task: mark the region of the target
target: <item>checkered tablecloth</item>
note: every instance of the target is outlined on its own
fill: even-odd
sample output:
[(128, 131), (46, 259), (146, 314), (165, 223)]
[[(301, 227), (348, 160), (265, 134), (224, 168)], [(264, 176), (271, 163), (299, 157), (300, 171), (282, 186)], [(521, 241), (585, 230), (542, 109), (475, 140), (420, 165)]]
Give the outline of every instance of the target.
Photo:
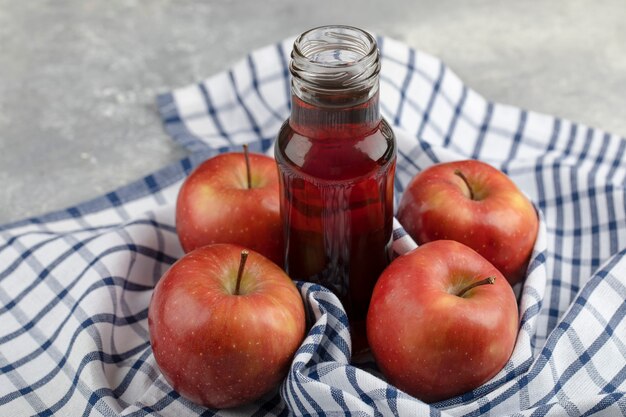
[[(396, 184), (397, 199), (412, 176), (433, 163), (471, 158), (483, 160), (506, 172), (532, 200), (541, 214), (540, 230), (525, 283), (519, 291), (521, 325), (514, 353), (502, 371), (482, 387), (458, 397), (432, 405), (424, 404), (386, 383), (371, 361), (350, 363), (350, 340), (345, 314), (335, 296), (317, 285), (299, 283), (312, 327), (295, 358), (288, 377), (276, 391), (254, 403), (221, 415), (389, 415), (527, 415), (626, 415), (626, 139), (566, 120), (488, 101), (469, 88), (440, 60), (387, 38), (377, 38), (382, 55), (381, 111), (397, 132), (399, 147)], [(0, 227), (0, 416), (162, 415), (172, 416), (216, 414), (181, 398), (160, 375), (149, 344), (147, 314), (152, 288), (164, 272), (182, 253), (175, 232), (174, 211), (176, 195), (183, 179), (199, 162), (216, 153), (239, 149), (241, 144), (250, 142), (252, 151), (271, 153), (272, 140), (289, 113), (289, 82), (287, 65), (292, 39), (253, 52), (230, 69), (201, 82), (158, 97), (158, 104), (166, 129), (174, 139), (192, 152), (191, 156), (120, 189), (78, 206)], [(396, 223), (394, 248), (399, 254), (414, 246)]]

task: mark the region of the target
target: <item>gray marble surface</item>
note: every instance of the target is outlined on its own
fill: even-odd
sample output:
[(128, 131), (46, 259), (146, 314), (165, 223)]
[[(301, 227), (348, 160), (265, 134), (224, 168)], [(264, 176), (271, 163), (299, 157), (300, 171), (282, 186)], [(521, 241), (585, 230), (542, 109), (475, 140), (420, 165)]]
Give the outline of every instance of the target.
[(154, 105), (155, 94), (200, 80), (229, 66), (251, 50), (321, 24), (336, 23), (352, 24), (396, 39), (437, 56), (449, 65), (466, 83), (489, 99), (556, 115), (626, 136), (626, 2), (620, 0), (499, 1), (495, 0), (466, 1), (390, 0), (375, 2), (250, 0), (246, 1), (175, 1), (171, 0), (133, 1), (32, 1), (0, 0), (0, 224), (72, 205), (124, 185), (186, 155), (184, 150), (171, 142), (163, 130)]

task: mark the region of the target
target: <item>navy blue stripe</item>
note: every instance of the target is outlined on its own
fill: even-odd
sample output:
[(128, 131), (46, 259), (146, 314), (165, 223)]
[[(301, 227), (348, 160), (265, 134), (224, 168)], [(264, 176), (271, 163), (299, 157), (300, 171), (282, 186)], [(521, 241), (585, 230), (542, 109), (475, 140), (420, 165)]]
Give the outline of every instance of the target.
[[(421, 107), (411, 96), (406, 96), (404, 102), (405, 106), (410, 106), (417, 114), (424, 114), (426, 110)], [(381, 83), (381, 86), (388, 85), (396, 90), (400, 93), (400, 87), (394, 81), (383, 74), (381, 74), (379, 78)], [(446, 130), (433, 121), (431, 119), (429, 126), (435, 133), (439, 137), (443, 138)], [(392, 116), (392, 122), (395, 117), (395, 112), (390, 109), (384, 102), (380, 102), (381, 113)], [(405, 124), (397, 125), (408, 130), (414, 127), (410, 120), (407, 120)], [(417, 70), (413, 73), (416, 74)], [(395, 125), (397, 124), (393, 123), (391, 124)]]
[(409, 49), (408, 52), (408, 59), (406, 65), (406, 74), (401, 86), (399, 89), (400, 98), (398, 104), (395, 114), (394, 121), (394, 125), (400, 125), (402, 115), (402, 111), (403, 107), (406, 97), (406, 92), (410, 81), (412, 77), (415, 64), (415, 57), (416, 55), (414, 49)]
[(546, 149), (546, 153), (555, 149), (556, 145), (557, 144), (561, 126), (561, 119), (559, 118), (554, 118), (553, 125), (552, 134), (551, 134), (549, 143)]
[[(25, 297), (43, 282), (53, 269), (88, 243), (98, 237), (97, 234), (77, 243), (63, 253), (41, 271), (33, 282), (28, 287), (23, 290), (8, 303), (0, 308), (0, 315), (14, 308)], [(176, 258), (166, 254), (161, 253), (149, 247), (141, 245), (129, 244), (125, 245), (121, 245), (109, 248), (88, 264), (79, 275), (79, 277), (86, 273), (93, 264), (100, 261), (101, 258), (113, 253), (128, 251), (135, 252), (170, 265), (176, 261)], [(57, 294), (57, 298), (43, 308), (50, 309), (60, 300)], [(74, 279), (71, 284), (67, 286), (66, 290), (71, 289), (73, 285), (78, 281)], [(0, 338), (0, 343), (7, 341), (9, 339)], [(12, 271), (13, 264), (7, 270)], [(24, 260), (26, 258), (21, 258), (15, 262)]]
[[(270, 106), (265, 98), (262, 94), (259, 87), (260, 84), (258, 78), (256, 67), (252, 55), (248, 55), (247, 60), (248, 65), (252, 80), (252, 84), (253, 88), (262, 104), (271, 115), (277, 120), (281, 122), (285, 121), (285, 116), (281, 115), (277, 112)], [(288, 102), (289, 97), (287, 97)]]
[[(458, 405), (471, 403), (483, 397), (505, 383), (520, 377), (527, 372), (535, 359), (529, 357), (515, 366), (510, 362), (505, 363), (505, 368), (510, 368), (504, 376), (498, 379), (482, 385), (473, 390), (452, 398), (436, 403), (439, 406), (449, 407), (454, 405)], [(474, 415), (483, 415), (484, 411), (479, 413), (477, 409)]]
[[(158, 181), (159, 191), (173, 184), (183, 178), (189, 170), (187, 169), (194, 167), (205, 159), (210, 155), (214, 155), (217, 151), (211, 150), (212, 151), (191, 155), (159, 170), (152, 174)], [(40, 224), (68, 219), (72, 217), (66, 208), (37, 217), (20, 220), (0, 226), (0, 232), (14, 228), (25, 226), (31, 224)], [(145, 182), (141, 179), (128, 185), (121, 187), (114, 192), (112, 198), (120, 199), (121, 195), (126, 196), (121, 200), (125, 203), (144, 197), (151, 195), (150, 190), (144, 186)], [(108, 196), (101, 196), (75, 206), (75, 209), (84, 215), (99, 212), (112, 206), (111, 202)]]
[[(409, 155), (405, 154), (402, 150), (398, 148), (397, 151), (397, 155), (402, 159), (402, 163), (396, 165), (396, 170), (406, 171), (411, 177), (415, 174), (421, 170), (420, 168), (413, 160)], [(411, 166), (414, 169), (410, 169)], [(407, 165), (406, 167), (403, 165)]]
[[(552, 285), (549, 292), (550, 298), (548, 305), (556, 309), (560, 308), (560, 303), (561, 293), (560, 289), (562, 281), (562, 264), (555, 261), (552, 273)], [(561, 189), (561, 175), (560, 171), (561, 161), (567, 156), (563, 154), (554, 160), (551, 168), (554, 191), (554, 195), (561, 196), (563, 193)], [(565, 226), (564, 219), (564, 208), (562, 202), (558, 202), (555, 206), (556, 214), (556, 229), (563, 230)], [(568, 143), (566, 147), (568, 153), (571, 150), (575, 140), (577, 132), (577, 126), (571, 123)], [(562, 254), (564, 245), (563, 238), (556, 234), (554, 241), (554, 254)], [(556, 314), (549, 314), (548, 321), (548, 327), (547, 332), (549, 332), (555, 327), (558, 317), (558, 310)]]
[(624, 364), (620, 370), (620, 371), (615, 374), (615, 376), (602, 387), (602, 391), (608, 393), (613, 393), (618, 390), (616, 388), (626, 380), (626, 364)]
[(156, 100), (158, 109), (161, 117), (165, 123), (175, 123), (182, 122), (172, 93), (165, 93), (157, 96)]
[(238, 89), (237, 83), (232, 70), (228, 72), (233, 89), (236, 96), (236, 100), (244, 111), (249, 122), (258, 139), (261, 140), (263, 139), (261, 132), (261, 130), (258, 125), (256, 120), (253, 115), (249, 109), (245, 104), (241, 95)]
[(428, 142), (421, 140), (417, 143), (421, 149), (427, 156), (430, 160), (432, 164), (435, 164), (441, 162), (433, 150), (433, 148)]
[[(295, 409), (300, 411), (300, 413), (307, 413), (306, 409), (300, 400), (298, 393), (303, 396), (313, 409), (320, 415), (325, 415), (323, 410), (315, 399), (309, 394), (305, 385), (300, 379), (297, 372), (306, 365), (304, 364), (292, 367), (290, 378), (291, 383), (287, 383), (283, 390), (288, 390), (291, 395), (286, 396), (285, 400), (295, 402)], [(331, 361), (337, 359), (330, 356), (324, 346), (320, 344), (314, 345), (305, 345), (301, 346), (297, 353), (308, 351), (312, 353), (314, 357), (317, 356), (316, 362)], [(318, 293), (316, 298), (320, 303), (319, 307), (322, 314), (333, 314), (327, 307), (329, 305), (318, 297), (324, 293), (330, 294), (328, 290), (318, 285), (309, 285), (305, 298), (308, 299), (316, 292)], [(317, 334), (323, 334), (327, 340), (335, 340), (338, 335), (335, 329), (328, 324), (316, 324), (309, 332), (309, 336)], [(314, 372), (309, 377), (316, 379)], [(298, 392), (294, 389), (298, 387)]]
[[(190, 402), (186, 400), (182, 397), (175, 391), (168, 387), (166, 389), (161, 389), (163, 396), (159, 399), (154, 404), (148, 405), (144, 405), (138, 410), (128, 415), (129, 417), (132, 416), (161, 415), (158, 413), (168, 406), (176, 401), (180, 401), (180, 403), (186, 405), (189, 409)], [(199, 409), (201, 407), (195, 406)]]
[[(29, 390), (34, 391), (49, 383), (63, 368), (68, 360), (68, 356), (72, 349), (79, 334), (95, 324), (102, 323), (110, 323), (116, 326), (128, 325), (147, 319), (148, 310), (146, 309), (135, 315), (128, 317), (118, 317), (113, 314), (109, 314), (103, 313), (94, 315), (81, 323), (74, 333), (63, 357), (55, 366), (53, 370), (34, 382), (30, 383)], [(150, 343), (146, 341), (141, 344), (121, 353), (110, 354), (102, 351), (93, 351), (84, 356), (80, 363), (73, 380), (72, 386), (64, 398), (72, 395), (76, 387), (83, 369), (89, 363), (96, 360), (106, 363), (112, 364), (120, 362), (131, 358), (148, 347)], [(23, 391), (18, 389), (0, 397), (0, 405), (9, 403), (20, 396), (25, 395)], [(64, 405), (66, 401), (62, 403), (56, 403), (59, 405)]]
[(529, 263), (528, 267), (527, 268), (527, 275), (529, 275), (533, 273), (535, 269), (541, 268), (541, 267), (545, 266), (547, 256), (546, 254), (547, 250), (543, 250), (535, 255), (534, 256)]
[[(281, 392), (287, 403), (291, 405), (293, 410), (298, 410), (302, 413), (308, 414), (307, 409), (300, 399), (300, 395), (305, 399), (312, 409), (323, 415), (323, 411), (316, 400), (309, 394), (304, 382), (300, 378), (299, 373), (305, 369), (306, 364), (300, 362), (292, 365), (289, 377), (288, 375), (289, 380), (284, 383)], [(314, 352), (316, 345), (310, 344), (301, 347), (297, 352), (309, 351)]]
[(375, 400), (363, 390), (359, 384), (356, 374), (356, 368), (352, 366), (347, 366), (345, 369), (346, 376), (348, 380), (359, 396), (360, 399), (373, 408), (374, 412), (374, 416), (382, 417), (383, 415), (378, 408)]
[[(537, 302), (527, 307), (521, 317), (520, 324), (521, 328), (533, 318), (537, 316), (540, 312), (542, 304), (541, 299), (535, 291), (534, 289), (526, 291), (525, 296), (533, 296), (533, 298), (537, 300)], [(532, 339), (531, 342), (532, 344)]]
[[(5, 269), (0, 272), (0, 283), (9, 276), (29, 257), (39, 249), (46, 245), (62, 238), (61, 236), (54, 236), (50, 238), (37, 243), (31, 247), (26, 249), (9, 265)], [(0, 253), (5, 249), (10, 248), (14, 244), (18, 237), (18, 236), (11, 238), (4, 247), (0, 248)], [(4, 313), (5, 309), (4, 307), (0, 308), (0, 313)], [(17, 303), (18, 299), (14, 301)]]
[[(89, 396), (87, 405), (81, 416), (86, 417), (90, 415), (93, 408), (100, 409), (100, 413), (101, 412), (106, 415), (113, 411), (105, 404), (105, 410), (101, 409), (104, 407), (95, 407), (103, 397), (108, 396), (112, 396), (110, 389), (106, 388), (100, 388), (91, 393), (91, 395)], [(49, 411), (53, 413), (52, 409), (50, 407), (48, 410), (44, 410), (44, 412)], [(56, 408), (55, 412), (58, 411), (58, 407), (52, 407)], [(69, 400), (69, 398), (64, 398), (65, 401)]]
[[(272, 398), (261, 404), (259, 408), (251, 417), (261, 417), (269, 415), (275, 415), (277, 416), (286, 415), (288, 412), (278, 393), (272, 397)], [(207, 415), (214, 415), (212, 411), (208, 410), (201, 415), (203, 416), (207, 413), (212, 413)], [(258, 404), (261, 401), (257, 401)]]
[[(429, 74), (419, 67), (415, 65), (413, 74), (422, 77), (429, 85), (436, 85), (436, 78), (431, 77)], [(388, 60), (404, 67), (407, 63), (389, 55), (385, 55), (382, 48), (378, 48), (381, 50), (381, 55), (384, 60)], [(441, 90), (439, 96), (444, 99), (449, 106), (454, 107), (457, 101), (448, 96), (446, 91)], [(396, 85), (391, 79), (387, 77), (385, 73), (381, 71), (380, 77), (381, 81), (384, 80), (396, 88), (396, 90), (400, 91), (400, 86)], [(409, 97), (405, 102), (415, 108), (419, 113), (423, 113), (423, 111), (417, 103)], [(459, 115), (466, 120), (471, 125), (475, 126), (472, 120), (468, 118), (467, 119), (465, 114)], [(441, 133), (441, 137), (443, 137), (443, 130), (438, 126), (436, 128)], [(414, 49), (408, 48), (410, 50), (415, 53)], [(434, 124), (430, 126), (435, 128)], [(382, 43), (378, 44), (382, 46)]]
[[(77, 251), (84, 245), (98, 237), (98, 235), (91, 236), (82, 241), (77, 243), (65, 251), (47, 266), (40, 271), (37, 276), (29, 286), (23, 290), (8, 303), (0, 308), (0, 314), (3, 314), (15, 307), (27, 295), (43, 282), (43, 281), (51, 272), (57, 266)], [(18, 265), (27, 259), (33, 252), (32, 250), (27, 250), (23, 252), (21, 257), (16, 260), (4, 271), (0, 277), (4, 278), (16, 269)], [(58, 239), (58, 236), (47, 240), (36, 245), (35, 249), (38, 249), (42, 247), (46, 244)], [(6, 339), (0, 338), (0, 343)]]
[(523, 134), (527, 118), (527, 112), (521, 109), (520, 114), (519, 122), (514, 135), (512, 139), (512, 142), (509, 153), (504, 162), (501, 168), (502, 171), (508, 174), (508, 167), (510, 163), (514, 160), (516, 156), (521, 142), (522, 142)]
[(67, 209), (68, 214), (72, 217), (76, 218), (80, 218), (81, 216), (81, 214), (79, 210), (75, 207), (71, 207)]
[(463, 85), (460, 99), (455, 106), (453, 115), (449, 125), (449, 127), (443, 142), (443, 148), (448, 147), (451, 142), (454, 133), (459, 117), (462, 113), (463, 106), (465, 102), (467, 97), (467, 93), (468, 89), (465, 85)]
[[(587, 372), (584, 368), (594, 355), (610, 340), (615, 328), (623, 321), (626, 316), (626, 309), (621, 309), (617, 310), (610, 319), (604, 332), (601, 332), (599, 336), (593, 341), (591, 345), (586, 346), (585, 350), (578, 359), (571, 363), (565, 370), (561, 372), (559, 377), (550, 391), (546, 393), (543, 397), (536, 402), (536, 404), (546, 403), (550, 399), (555, 396), (557, 392), (561, 390), (564, 385), (578, 372)], [(573, 308), (577, 313), (582, 310), (587, 301), (588, 292), (584, 295), (577, 298)], [(569, 332), (571, 320), (565, 320), (558, 326), (564, 332)]]
[[(52, 347), (65, 326), (72, 318), (75, 312), (80, 306), (80, 302), (93, 292), (103, 287), (113, 286), (124, 287), (124, 279), (119, 277), (109, 277), (95, 283), (90, 286), (79, 298), (61, 322), (58, 327), (48, 338), (33, 351), (25, 355), (11, 363), (4, 366), (0, 369), (3, 373), (15, 370), (35, 359)], [(11, 340), (35, 327), (42, 315), (49, 313), (50, 309), (44, 309), (34, 318), (28, 322), (22, 323), (22, 327), (9, 334), (2, 337), (0, 343), (5, 343)], [(128, 291), (147, 291), (151, 288), (135, 285), (128, 287)], [(59, 294), (55, 301), (61, 300), (68, 292), (64, 290), (63, 294)]]
[[(604, 160), (610, 141), (610, 136), (606, 133), (602, 139), (602, 143), (600, 150), (592, 168), (589, 172), (587, 178), (587, 185), (588, 189), (587, 193), (589, 201), (591, 216), (591, 225), (599, 225), (601, 221), (598, 211), (598, 202), (596, 199), (596, 186), (595, 179), (599, 169)], [(599, 266), (600, 260), (601, 246), (603, 242), (600, 238), (599, 228), (594, 232), (591, 233), (592, 245), (592, 260), (591, 266), (594, 271)]]
[[(577, 159), (578, 162), (576, 168), (570, 170), (570, 182), (572, 190), (579, 190), (580, 188), (578, 184), (578, 166), (585, 159), (593, 137), (593, 132), (591, 129), (587, 128), (584, 145)], [(582, 259), (582, 233), (579, 231), (573, 235), (573, 245), (571, 257), (574, 259)], [(572, 263), (572, 273), (568, 280), (573, 286), (580, 286), (583, 272), (579, 265)], [(572, 204), (573, 214), (573, 224), (578, 225), (582, 224), (583, 220), (582, 219), (581, 204), (575, 200), (576, 204)], [(571, 294), (572, 298), (575, 294)], [(569, 300), (567, 300), (569, 305)]]
[(204, 83), (199, 83), (198, 87), (205, 102), (207, 109), (208, 114), (210, 117), (216, 129), (219, 133), (221, 137), (225, 138), (230, 144), (234, 145), (230, 135), (223, 126), (219, 118), (218, 112), (214, 106), (213, 102), (210, 96), (209, 92)]
[(159, 191), (159, 187), (157, 182), (153, 175), (149, 175), (144, 178), (144, 181), (146, 184), (151, 193), (153, 194)]
[(393, 241), (398, 240), (407, 235), (407, 232), (402, 228), (398, 229), (395, 229), (392, 234)]
[[(303, 413), (306, 413), (306, 408), (299, 397), (299, 392), (314, 410), (318, 407), (317, 403), (309, 394), (304, 384), (300, 379), (299, 374), (300, 370), (304, 369), (306, 364), (301, 362), (292, 364), (288, 377), (289, 379), (282, 385), (281, 392), (285, 401), (290, 404), (293, 410), (299, 410)], [(296, 356), (302, 352), (311, 351), (311, 352), (315, 349), (315, 345), (302, 345), (296, 353)], [(299, 390), (296, 392), (296, 388)]]
[[(305, 399), (312, 409), (316, 411), (321, 416), (325, 415), (323, 408), (319, 404), (309, 393), (305, 384), (299, 376), (297, 370), (292, 371), (291, 383), (288, 382), (284, 384), (286, 389), (288, 389), (291, 395), (287, 399), (291, 400), (293, 409), (299, 410), (302, 413), (308, 413), (307, 409), (299, 398), (299, 393)], [(296, 386), (298, 390), (296, 393)]]
[(429, 98), (428, 103), (423, 114), (422, 115), (422, 119), (418, 129), (417, 136), (419, 138), (421, 138), (425, 128), (429, 123), (430, 117), (430, 113), (432, 110), (435, 101), (439, 95), (441, 85), (446, 69), (441, 61), (439, 67), (439, 72), (437, 78), (435, 82)]
[(106, 198), (108, 199), (110, 203), (113, 207), (117, 207), (121, 205), (123, 202), (115, 191), (106, 194)]
[[(396, 174), (394, 178), (394, 196), (395, 204), (396, 208), (398, 203), (399, 203), (399, 199), (402, 194), (404, 190), (404, 188), (403, 184)], [(397, 167), (395, 171), (398, 171)]]
[(615, 410), (616, 413), (624, 413), (623, 407), (619, 406), (620, 402), (622, 404), (625, 402), (626, 396), (623, 392), (616, 392), (605, 396), (593, 407), (580, 416), (583, 417), (597, 415), (599, 412), (611, 407)]
[(329, 385), (331, 396), (336, 403), (340, 406), (342, 410), (345, 410), (345, 415), (347, 416), (351, 416), (352, 414), (343, 396), (343, 391), (331, 385)]
[[(105, 233), (112, 229), (120, 228), (120, 223), (111, 223), (102, 225), (85, 227), (85, 226), (59, 231), (52, 231), (40, 229), (34, 230), (30, 230), (17, 234), (12, 234), (5, 244), (0, 245), (0, 253), (4, 250), (13, 246), (18, 239), (28, 236), (46, 235), (53, 236), (54, 240), (79, 233), (97, 232), (99, 234)], [(164, 231), (175, 233), (175, 227), (164, 223), (158, 222), (152, 219), (148, 220), (142, 219), (138, 219), (124, 224), (125, 226), (142, 225), (150, 225), (161, 229)], [(35, 244), (46, 243), (48, 241), (42, 241)], [(34, 247), (28, 249), (32, 254)]]
[(151, 356), (152, 352), (151, 348), (146, 348), (144, 352), (134, 361), (129, 370), (124, 376), (121, 382), (112, 391), (112, 395), (114, 398), (118, 398), (122, 397), (131, 384), (133, 380), (140, 371), (144, 374), (147, 375), (149, 380), (156, 380), (159, 375), (158, 371), (148, 364), (148, 358)]
[(550, 410), (555, 406), (561, 404), (554, 402), (552, 402), (552, 403), (540, 405), (536, 407), (530, 417), (540, 417), (549, 416)]
[[(537, 200), (547, 206), (554, 206), (568, 204), (566, 205), (571, 205), (575, 203), (579, 203), (582, 201), (589, 201), (589, 195), (584, 190), (578, 189), (572, 189), (568, 192), (561, 193), (563, 194), (541, 200)], [(607, 184), (604, 188), (598, 189), (596, 187), (596, 194), (603, 195), (601, 196), (615, 194), (615, 193), (621, 191), (621, 186), (614, 184)], [(570, 165), (567, 170), (571, 171), (577, 168)], [(585, 228), (590, 229), (593, 227), (599, 227), (592, 224)], [(557, 162), (557, 166), (561, 166), (561, 162)], [(615, 218), (607, 223), (615, 222)], [(570, 227), (574, 227), (576, 225), (570, 225)]]
[(471, 159), (479, 159), (481, 150), (482, 150), (483, 146), (484, 139), (489, 128), (489, 124), (491, 120), (492, 115), (494, 106), (492, 102), (487, 102), (486, 109), (482, 124), (481, 124), (473, 151), (471, 155)]
[[(625, 207), (618, 207), (615, 202), (613, 195), (610, 191), (614, 188), (611, 183), (613, 180), (617, 169), (620, 165), (619, 161), (621, 161), (626, 153), (626, 139), (623, 139), (620, 143), (620, 145), (607, 176), (607, 180), (604, 187), (606, 197), (608, 213), (608, 218), (613, 220), (617, 219), (617, 213), (622, 213), (626, 212)], [(609, 229), (609, 237), (610, 253), (616, 253), (619, 248), (619, 230), (616, 226)]]
[(398, 393), (397, 389), (390, 385), (388, 385), (386, 391), (386, 398), (389, 408), (393, 414), (394, 415), (398, 415), (397, 401)]

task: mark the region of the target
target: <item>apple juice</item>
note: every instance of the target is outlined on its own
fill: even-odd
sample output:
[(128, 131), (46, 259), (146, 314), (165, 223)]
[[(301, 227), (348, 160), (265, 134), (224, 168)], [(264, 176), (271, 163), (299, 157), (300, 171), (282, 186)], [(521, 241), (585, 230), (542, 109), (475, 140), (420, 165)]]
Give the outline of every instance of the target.
[(290, 118), (282, 125), (275, 147), (275, 156), (278, 164), (281, 193), (281, 213), (285, 236), (285, 269), (291, 278), (319, 283), (334, 292), (341, 301), (353, 326), (362, 327), (375, 283), (390, 259), (393, 213), (393, 184), (396, 156), (395, 138), (390, 127), (380, 116), (378, 98), (378, 73), (380, 66), (375, 40), (367, 33), (351, 27), (331, 26), (314, 29), (301, 35), (296, 41), (290, 67), (292, 74), (292, 108)]

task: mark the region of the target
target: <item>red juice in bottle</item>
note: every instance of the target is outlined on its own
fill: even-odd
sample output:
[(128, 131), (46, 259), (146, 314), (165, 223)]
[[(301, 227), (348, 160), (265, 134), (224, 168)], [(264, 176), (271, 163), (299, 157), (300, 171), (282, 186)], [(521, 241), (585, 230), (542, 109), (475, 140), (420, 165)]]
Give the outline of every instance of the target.
[[(380, 64), (375, 41), (369, 34), (358, 29), (344, 26), (328, 26), (307, 31), (295, 41), (290, 68), (292, 73), (292, 108), (290, 117), (281, 128), (275, 147), (275, 156), (278, 164), (281, 184), (281, 214), (285, 229), (285, 267), (291, 278), (319, 283), (334, 292), (342, 302), (352, 325), (362, 329), (374, 285), (388, 263), (392, 234), (393, 206), (393, 184), (396, 156), (395, 138), (390, 127), (380, 116), (378, 101), (378, 75)], [(364, 340), (364, 334), (354, 335)]]

